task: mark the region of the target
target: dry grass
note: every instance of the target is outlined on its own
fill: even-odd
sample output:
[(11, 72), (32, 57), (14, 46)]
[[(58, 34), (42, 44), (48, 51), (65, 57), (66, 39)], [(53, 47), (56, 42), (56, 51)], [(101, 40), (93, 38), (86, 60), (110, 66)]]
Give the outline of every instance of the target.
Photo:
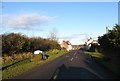
[(32, 57), (32, 53), (28, 52), (29, 53), (18, 54), (14, 54), (11, 56), (6, 56), (6, 55), (1, 58), (2, 60), (2, 64), (5, 64), (16, 60), (20, 60), (25, 58), (29, 58)]

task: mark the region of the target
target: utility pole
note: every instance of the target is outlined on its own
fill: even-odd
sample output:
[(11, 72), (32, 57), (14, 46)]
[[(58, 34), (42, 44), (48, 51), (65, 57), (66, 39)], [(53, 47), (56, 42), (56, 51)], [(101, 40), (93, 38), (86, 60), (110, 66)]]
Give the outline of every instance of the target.
[(107, 34), (109, 29), (108, 28), (107, 26), (106, 28), (106, 34)]

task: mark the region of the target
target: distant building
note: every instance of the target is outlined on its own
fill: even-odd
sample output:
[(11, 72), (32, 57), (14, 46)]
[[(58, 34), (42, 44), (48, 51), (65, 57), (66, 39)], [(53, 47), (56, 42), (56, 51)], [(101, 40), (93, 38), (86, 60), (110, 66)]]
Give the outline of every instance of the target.
[(98, 41), (96, 40), (94, 40), (91, 38), (89, 39), (85, 42), (85, 49), (88, 50), (90, 49), (92, 44), (96, 44), (99, 45)]
[(61, 48), (63, 48), (67, 50), (68, 51), (72, 50), (72, 44), (68, 41), (62, 41), (61, 45), (60, 43)]

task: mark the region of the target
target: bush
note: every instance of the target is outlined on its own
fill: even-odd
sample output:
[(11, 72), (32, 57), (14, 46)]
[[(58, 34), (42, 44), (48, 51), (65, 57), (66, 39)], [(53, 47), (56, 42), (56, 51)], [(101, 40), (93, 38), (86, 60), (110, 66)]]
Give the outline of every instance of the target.
[(100, 46), (96, 44), (92, 44), (90, 50), (90, 52), (99, 52), (100, 48)]
[(110, 58), (108, 57), (103, 57), (103, 61), (110, 61)]
[(10, 55), (26, 52), (33, 52), (33, 51), (38, 49), (43, 51), (47, 51), (53, 49), (61, 49), (59, 43), (58, 45), (57, 41), (52, 40), (48, 39), (44, 39), (39, 37), (34, 37), (30, 38), (26, 36), (22, 35), (18, 33), (19, 34), (11, 33), (9, 34), (3, 34), (2, 37), (2, 53), (3, 55), (6, 54), (9, 56), (12, 56)]
[(19, 35), (21, 34), (16, 34), (12, 33), (11, 34), (5, 35), (6, 34), (2, 35), (2, 53), (5, 54), (3, 53), (9, 54), (13, 54), (21, 51), (22, 48), (25, 42), (24, 40), (24, 36)]
[[(112, 60), (116, 63), (118, 62), (114, 60), (119, 59), (120, 53), (120, 25), (118, 25), (116, 24), (113, 29), (108, 31), (109, 32), (103, 35), (104, 36), (99, 36), (98, 39), (100, 45), (104, 53), (103, 52), (104, 56), (107, 56), (103, 59), (108, 60), (109, 60), (110, 57), (111, 61)], [(113, 57), (115, 58), (117, 59), (113, 59)], [(108, 57), (109, 57), (109, 58), (105, 58)]]

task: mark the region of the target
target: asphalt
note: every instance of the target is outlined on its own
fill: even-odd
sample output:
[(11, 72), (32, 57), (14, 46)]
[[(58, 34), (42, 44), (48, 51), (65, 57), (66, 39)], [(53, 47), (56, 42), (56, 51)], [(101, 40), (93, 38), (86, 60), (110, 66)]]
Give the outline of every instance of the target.
[(13, 78), (11, 79), (46, 79), (50, 80), (67, 79), (117, 79), (117, 78), (113, 73), (108, 70), (104, 68), (100, 65), (95, 62), (95, 61), (91, 59), (91, 57), (83, 53), (82, 50), (73, 50), (75, 51), (71, 51), (68, 53), (63, 55), (56, 59), (45, 64), (35, 68), (34, 69), (30, 71)]

